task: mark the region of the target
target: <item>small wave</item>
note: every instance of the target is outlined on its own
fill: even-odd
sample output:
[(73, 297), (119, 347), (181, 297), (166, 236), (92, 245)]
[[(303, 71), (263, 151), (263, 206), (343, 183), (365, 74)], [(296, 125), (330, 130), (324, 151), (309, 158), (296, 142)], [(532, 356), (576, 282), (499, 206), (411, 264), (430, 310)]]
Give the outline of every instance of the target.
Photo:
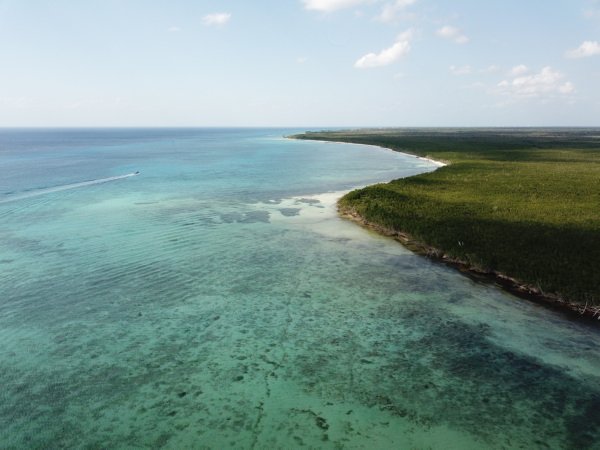
[(135, 172), (122, 175), (99, 179), (69, 184), (34, 190), (26, 190), (25, 193), (10, 196), (6, 198), (0, 199), (0, 204), (5, 203), (26, 199), (39, 196), (62, 191), (88, 186), (105, 183), (118, 180), (136, 176), (139, 175), (139, 172)]

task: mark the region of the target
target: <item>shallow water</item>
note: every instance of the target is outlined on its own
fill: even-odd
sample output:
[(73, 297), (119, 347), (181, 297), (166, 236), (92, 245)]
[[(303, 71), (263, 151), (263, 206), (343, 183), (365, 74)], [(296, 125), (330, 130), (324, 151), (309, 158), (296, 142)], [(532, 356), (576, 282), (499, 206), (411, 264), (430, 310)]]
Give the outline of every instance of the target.
[[(0, 130), (0, 428), (0, 448), (349, 448), (600, 448), (600, 331), (486, 285), (479, 284), (450, 269), (413, 254), (391, 240), (373, 234), (335, 216), (335, 198), (352, 187), (435, 169), (431, 163), (373, 147), (283, 140), (283, 130), (204, 130)], [(138, 176), (64, 189), (59, 188), (139, 172)]]

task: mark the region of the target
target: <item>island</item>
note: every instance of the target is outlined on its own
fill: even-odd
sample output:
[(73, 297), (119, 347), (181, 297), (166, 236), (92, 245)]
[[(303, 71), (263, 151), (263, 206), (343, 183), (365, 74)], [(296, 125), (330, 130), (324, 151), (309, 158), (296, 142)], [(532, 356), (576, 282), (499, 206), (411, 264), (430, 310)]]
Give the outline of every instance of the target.
[(458, 268), (471, 276), (484, 277), (519, 295), (595, 320), (600, 319), (600, 128), (553, 128), (419, 129), (367, 129), (307, 132), (290, 138), (374, 145), (446, 163), (435, 171), (354, 190), (341, 198), (337, 204), (340, 214), (398, 240), (412, 250)]

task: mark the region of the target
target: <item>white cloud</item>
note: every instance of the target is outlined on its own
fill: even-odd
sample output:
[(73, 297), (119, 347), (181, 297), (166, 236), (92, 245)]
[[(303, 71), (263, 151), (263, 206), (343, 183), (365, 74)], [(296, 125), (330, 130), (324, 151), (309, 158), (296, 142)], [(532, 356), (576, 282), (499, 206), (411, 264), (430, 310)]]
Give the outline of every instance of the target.
[(468, 75), (472, 73), (472, 69), (471, 66), (467, 65), (463, 66), (455, 66), (453, 65), (449, 67), (450, 72), (453, 74), (458, 76), (463, 75)]
[(303, 64), (307, 62), (308, 61), (308, 57), (302, 56), (296, 58), (296, 62), (299, 64)]
[(352, 7), (371, 2), (371, 0), (303, 0), (303, 2), (305, 9), (319, 11), (329, 13), (338, 10)]
[(169, 27), (168, 30), (170, 32), (177, 32), (181, 31), (181, 28), (176, 26), (171, 26), (173, 27)]
[(439, 29), (438, 29), (436, 33), (438, 36), (448, 40), (451, 40), (458, 44), (464, 44), (469, 42), (469, 38), (458, 28), (447, 25)]
[(575, 93), (575, 87), (572, 82), (567, 82), (557, 88), (561, 94), (570, 94)]
[(584, 41), (578, 48), (570, 50), (566, 52), (566, 56), (573, 59), (582, 58), (588, 57), (600, 54), (600, 43), (596, 41)]
[(396, 61), (410, 52), (410, 42), (412, 38), (412, 31), (409, 30), (399, 35), (396, 41), (392, 46), (377, 53), (369, 53), (358, 59), (354, 65), (354, 67), (363, 69), (366, 68), (370, 68), (386, 66)]
[(556, 94), (565, 95), (573, 94), (576, 91), (574, 85), (568, 81), (563, 81), (565, 77), (562, 73), (555, 71), (550, 67), (544, 67), (540, 72), (529, 75), (521, 76), (517, 76), (511, 80), (502, 80), (497, 86), (503, 94), (511, 95), (518, 98), (526, 98), (551, 97)]
[(529, 71), (528, 67), (525, 65), (521, 64), (513, 67), (510, 72), (510, 75), (515, 77), (518, 76), (523, 75)]
[(414, 4), (418, 0), (396, 0), (390, 3), (386, 3), (383, 7), (382, 11), (378, 18), (381, 22), (391, 22), (397, 19), (404, 9)]
[(202, 19), (202, 23), (207, 26), (221, 26), (226, 24), (231, 18), (231, 13), (212, 13), (205, 15)]

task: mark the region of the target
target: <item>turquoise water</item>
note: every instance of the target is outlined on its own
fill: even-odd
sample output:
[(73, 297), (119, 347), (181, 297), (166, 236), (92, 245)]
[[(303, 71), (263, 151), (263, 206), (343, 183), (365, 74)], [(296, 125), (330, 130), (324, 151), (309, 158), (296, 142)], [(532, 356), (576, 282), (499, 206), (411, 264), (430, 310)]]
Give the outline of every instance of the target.
[(0, 448), (457, 448), (600, 448), (600, 331), (466, 277), (335, 216), (335, 198), (353, 187), (436, 169), (432, 163), (374, 147), (285, 140), (281, 136), (294, 130), (2, 130), (0, 141)]

